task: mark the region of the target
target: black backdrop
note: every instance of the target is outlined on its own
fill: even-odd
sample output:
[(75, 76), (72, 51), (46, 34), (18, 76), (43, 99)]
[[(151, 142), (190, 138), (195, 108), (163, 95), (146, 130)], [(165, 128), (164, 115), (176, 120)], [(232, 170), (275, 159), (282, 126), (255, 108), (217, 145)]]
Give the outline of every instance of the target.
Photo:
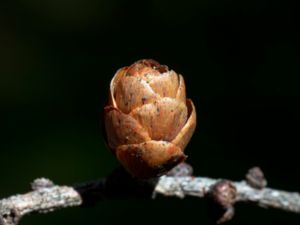
[[(258, 165), (265, 171), (270, 186), (291, 191), (300, 191), (299, 173), (299, 158), (295, 155), (299, 149), (300, 120), (299, 83), (299, 28), (297, 6), (291, 1), (236, 0), (228, 1), (189, 0), (181, 1), (116, 1), (77, 0), (43, 1), (27, 0), (2, 4), (0, 16), (0, 110), (1, 114), (0, 123), (0, 160), (0, 198), (29, 190), (29, 184), (34, 178), (44, 176), (59, 184), (70, 184), (106, 176), (119, 164), (105, 147), (100, 131), (99, 115), (106, 100), (109, 81), (117, 69), (142, 58), (153, 58), (185, 76), (188, 95), (196, 104), (198, 116), (198, 126), (193, 138), (186, 151), (197, 175), (235, 179), (242, 179), (248, 168)], [(92, 209), (68, 209), (45, 215), (36, 215), (25, 218), (21, 224), (118, 224), (122, 223), (139, 224), (169, 223), (174, 224), (190, 223), (213, 224), (209, 219), (203, 201), (192, 198), (182, 200), (162, 198), (156, 201), (138, 201), (134, 200), (102, 202)], [(299, 224), (300, 216), (273, 210), (268, 210), (249, 205), (240, 204), (237, 208), (237, 216), (228, 224)]]

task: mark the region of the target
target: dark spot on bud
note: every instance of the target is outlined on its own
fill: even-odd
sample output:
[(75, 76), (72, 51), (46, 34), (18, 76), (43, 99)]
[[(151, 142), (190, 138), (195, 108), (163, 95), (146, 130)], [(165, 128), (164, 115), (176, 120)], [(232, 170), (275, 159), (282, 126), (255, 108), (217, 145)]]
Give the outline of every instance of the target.
[(141, 99), (143, 104), (145, 104), (145, 103), (147, 99), (146, 97), (142, 97), (142, 99)]

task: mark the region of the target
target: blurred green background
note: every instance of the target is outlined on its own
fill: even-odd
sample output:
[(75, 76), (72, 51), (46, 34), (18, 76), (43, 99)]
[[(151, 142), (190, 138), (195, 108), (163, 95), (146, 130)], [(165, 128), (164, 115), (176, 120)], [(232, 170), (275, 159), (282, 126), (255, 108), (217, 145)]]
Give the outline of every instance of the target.
[[(250, 167), (258, 165), (263, 169), (271, 187), (300, 192), (299, 161), (296, 155), (299, 150), (300, 119), (299, 58), (299, 24), (296, 4), (288, 0), (258, 0), (232, 1), (200, 0), (171, 1), (153, 0), (148, 1), (102, 0), (43, 0), (21, 0), (2, 3), (0, 10), (0, 148), (1, 152), (0, 171), (0, 198), (28, 191), (30, 182), (37, 177), (48, 177), (58, 184), (72, 184), (106, 176), (119, 165), (114, 156), (106, 149), (101, 134), (100, 114), (106, 101), (109, 82), (116, 70), (141, 58), (153, 58), (185, 76), (188, 95), (196, 104), (198, 116), (198, 126), (193, 138), (186, 151), (197, 175), (241, 179)], [(208, 217), (204, 201), (192, 198), (183, 200), (162, 198), (156, 201), (141, 201), (131, 200), (99, 202), (96, 207), (88, 209), (75, 208), (44, 215), (35, 215), (24, 218), (21, 224), (75, 224), (155, 224), (160, 223), (181, 224), (185, 223), (214, 224)], [(299, 224), (300, 216), (273, 210), (269, 210), (242, 204), (237, 207), (237, 215), (229, 224)]]

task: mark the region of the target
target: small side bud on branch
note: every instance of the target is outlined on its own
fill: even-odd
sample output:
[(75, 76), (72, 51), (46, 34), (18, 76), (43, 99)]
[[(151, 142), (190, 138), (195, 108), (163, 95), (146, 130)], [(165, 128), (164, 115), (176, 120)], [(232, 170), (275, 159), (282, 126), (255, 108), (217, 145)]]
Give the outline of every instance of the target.
[(211, 201), (210, 203), (212, 207), (211, 210), (213, 210), (213, 215), (216, 219), (218, 224), (231, 220), (234, 215), (234, 204), (236, 200), (236, 196), (237, 192), (236, 188), (231, 181), (227, 180), (221, 180), (212, 185), (207, 195), (208, 200)]
[(38, 178), (34, 180), (31, 184), (31, 186), (32, 190), (36, 190), (44, 188), (49, 188), (54, 186), (54, 183), (50, 180), (46, 178)]
[(267, 185), (267, 181), (264, 176), (264, 174), (260, 168), (258, 167), (254, 167), (250, 169), (246, 175), (246, 181), (250, 186), (258, 189), (262, 189), (266, 187)]

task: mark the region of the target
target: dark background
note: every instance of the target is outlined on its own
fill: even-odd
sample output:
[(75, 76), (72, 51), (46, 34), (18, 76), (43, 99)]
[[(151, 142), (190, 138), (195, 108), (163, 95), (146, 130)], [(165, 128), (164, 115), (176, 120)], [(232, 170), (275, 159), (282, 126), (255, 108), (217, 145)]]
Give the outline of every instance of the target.
[[(30, 182), (35, 178), (43, 176), (51, 179), (58, 184), (71, 184), (105, 176), (115, 169), (119, 164), (106, 148), (100, 132), (100, 115), (107, 96), (109, 82), (116, 70), (141, 58), (153, 58), (184, 75), (186, 82), (188, 95), (196, 104), (198, 116), (198, 127), (191, 142), (186, 151), (197, 175), (226, 178), (240, 180), (251, 166), (259, 165), (265, 172), (271, 187), (300, 192), (299, 169), (299, 159), (296, 154), (299, 149), (300, 120), (299, 81), (300, 69), (298, 7), (291, 1), (266, 1), (260, 0), (230, 1), (202, 0), (168, 1), (156, 0), (148, 1), (44, 0), (27, 0), (2, 4), (0, 14), (0, 151), (0, 198), (28, 191)], [(77, 208), (64, 210), (49, 214), (26, 217), (21, 224), (138, 224), (155, 224), (159, 223), (178, 224), (214, 224), (208, 217), (204, 201), (193, 198), (183, 200), (162, 198), (156, 201), (146, 201), (129, 200), (100, 202), (96, 207), (88, 209)], [(249, 205), (238, 204), (236, 217), (229, 224), (300, 224), (300, 216), (275, 210), (268, 210)]]

